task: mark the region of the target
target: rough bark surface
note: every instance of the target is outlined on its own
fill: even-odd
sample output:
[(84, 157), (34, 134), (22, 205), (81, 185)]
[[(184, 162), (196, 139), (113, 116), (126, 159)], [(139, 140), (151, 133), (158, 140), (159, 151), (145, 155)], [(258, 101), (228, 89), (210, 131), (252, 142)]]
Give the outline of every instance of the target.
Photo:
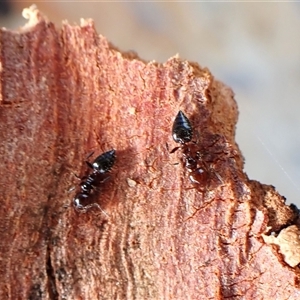
[[(71, 26), (66, 23), (59, 30), (35, 9), (31, 8), (24, 13), (29, 19), (28, 24), (17, 33), (1, 29), (0, 170), (0, 195), (1, 199), (0, 222), (1, 249), (0, 272), (0, 299), (291, 299), (300, 299), (299, 276), (299, 213), (295, 206), (286, 206), (284, 198), (277, 193), (273, 187), (249, 180), (243, 170), (243, 158), (235, 142), (235, 129), (238, 113), (232, 91), (214, 78), (208, 70), (175, 57), (162, 64), (143, 61), (131, 53), (121, 53), (95, 32), (92, 21), (82, 21), (81, 26)], [(103, 183), (97, 201), (109, 216), (96, 209), (80, 214), (72, 208), (73, 186), (79, 185), (74, 173), (83, 176), (88, 171), (84, 159), (92, 150), (97, 155), (112, 148), (116, 149), (117, 159), (109, 179)], [(171, 134), (173, 120), (180, 109), (190, 118), (194, 131), (194, 140), (210, 173), (205, 186), (192, 185), (183, 164), (181, 148), (171, 155), (166, 146), (175, 147)]]

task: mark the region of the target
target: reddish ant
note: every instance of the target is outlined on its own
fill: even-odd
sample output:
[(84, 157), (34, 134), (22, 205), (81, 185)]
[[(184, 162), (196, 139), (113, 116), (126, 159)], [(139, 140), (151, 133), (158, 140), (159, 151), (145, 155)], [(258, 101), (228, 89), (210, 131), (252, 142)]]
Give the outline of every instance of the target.
[(184, 165), (190, 174), (189, 177), (190, 181), (194, 184), (199, 184), (202, 188), (207, 185), (210, 179), (210, 174), (209, 169), (201, 158), (199, 147), (196, 143), (191, 141), (193, 136), (193, 129), (189, 120), (182, 111), (179, 111), (174, 121), (172, 129), (172, 137), (175, 142), (180, 144), (180, 146), (174, 148), (170, 153), (174, 153), (180, 148), (182, 149)]
[[(109, 171), (110, 171), (114, 164), (115, 160), (115, 150), (110, 150), (100, 155), (91, 163), (88, 161), (86, 161), (86, 165), (93, 170), (91, 174), (87, 176), (81, 178), (80, 188), (80, 192), (76, 194), (73, 200), (73, 204), (75, 209), (80, 212), (85, 212), (89, 209), (93, 207), (97, 207), (103, 212), (105, 213), (97, 203), (90, 203), (90, 196), (97, 188), (97, 186), (107, 180), (109, 177), (102, 176)], [(90, 157), (93, 153), (88, 156)]]

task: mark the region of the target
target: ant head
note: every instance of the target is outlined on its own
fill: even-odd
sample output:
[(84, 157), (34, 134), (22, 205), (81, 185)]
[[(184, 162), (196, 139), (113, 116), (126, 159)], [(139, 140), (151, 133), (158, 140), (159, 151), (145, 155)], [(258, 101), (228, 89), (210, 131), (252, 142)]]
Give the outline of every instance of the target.
[(193, 134), (193, 130), (189, 120), (184, 114), (182, 111), (179, 111), (175, 119), (173, 124), (172, 131), (173, 140), (177, 143), (184, 144), (191, 141)]
[(74, 208), (79, 212), (85, 212), (85, 207), (88, 202), (88, 194), (83, 193), (79, 193), (74, 197), (73, 202)]

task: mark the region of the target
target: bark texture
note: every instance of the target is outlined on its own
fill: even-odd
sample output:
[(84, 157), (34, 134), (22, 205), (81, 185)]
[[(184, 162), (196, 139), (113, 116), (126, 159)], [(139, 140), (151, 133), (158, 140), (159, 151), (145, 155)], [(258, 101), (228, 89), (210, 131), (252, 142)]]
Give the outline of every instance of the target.
[[(163, 64), (142, 61), (134, 53), (121, 53), (95, 32), (92, 21), (82, 21), (81, 26), (71, 26), (65, 22), (59, 30), (33, 7), (23, 13), (29, 18), (28, 24), (17, 33), (1, 29), (0, 176), (1, 209), (0, 214), (0, 275), (0, 299), (258, 299), (299, 299), (299, 212), (295, 206), (285, 206), (285, 199), (276, 192), (274, 187), (249, 180), (243, 170), (243, 158), (235, 142), (235, 129), (238, 113), (232, 90), (214, 79), (210, 72), (196, 64), (173, 57)], [(117, 160), (108, 180), (101, 184), (101, 190), (96, 200), (109, 216), (96, 209), (80, 214), (72, 208), (74, 193), (71, 188), (79, 184), (74, 174), (85, 175), (88, 171), (84, 160), (92, 150), (97, 155), (112, 148), (116, 149)], [(194, 127), (194, 147), (198, 147), (203, 161), (209, 169), (209, 179), (202, 185), (193, 185), (183, 164), (181, 148), (171, 155), (166, 146), (175, 147), (171, 134), (172, 123), (179, 109), (185, 112)]]

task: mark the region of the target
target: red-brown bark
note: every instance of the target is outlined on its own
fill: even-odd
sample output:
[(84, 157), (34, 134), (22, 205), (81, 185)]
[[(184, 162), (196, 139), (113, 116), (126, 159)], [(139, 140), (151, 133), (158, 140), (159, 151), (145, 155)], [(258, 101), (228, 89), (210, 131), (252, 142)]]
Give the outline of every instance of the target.
[[(298, 211), (293, 207), (285, 206), (285, 200), (272, 187), (249, 180), (243, 170), (243, 158), (235, 142), (235, 128), (238, 114), (232, 91), (214, 78), (208, 70), (175, 57), (162, 64), (142, 61), (133, 54), (120, 52), (97, 34), (91, 21), (85, 21), (79, 26), (70, 26), (66, 22), (59, 31), (33, 7), (29, 12), (30, 23), (18, 32), (1, 31), (1, 67), (0, 136), (1, 169), (0, 184), (1, 209), (0, 214), (1, 255), (0, 268), (0, 299), (300, 299), (299, 272)], [(97, 155), (112, 148), (116, 149), (117, 159), (109, 180), (103, 183), (97, 201), (107, 213), (108, 217), (95, 208), (81, 215), (72, 208), (73, 187), (79, 183), (74, 174), (84, 175), (88, 171), (84, 161), (87, 154), (94, 150)], [(166, 146), (175, 147), (171, 134), (173, 120), (179, 110), (184, 111), (193, 125), (196, 144), (206, 165), (210, 166), (210, 177), (204, 189), (190, 183), (187, 171), (181, 163), (182, 150), (170, 154)], [(283, 229), (284, 243), (278, 235), (276, 242), (270, 236), (271, 232), (278, 233)]]

